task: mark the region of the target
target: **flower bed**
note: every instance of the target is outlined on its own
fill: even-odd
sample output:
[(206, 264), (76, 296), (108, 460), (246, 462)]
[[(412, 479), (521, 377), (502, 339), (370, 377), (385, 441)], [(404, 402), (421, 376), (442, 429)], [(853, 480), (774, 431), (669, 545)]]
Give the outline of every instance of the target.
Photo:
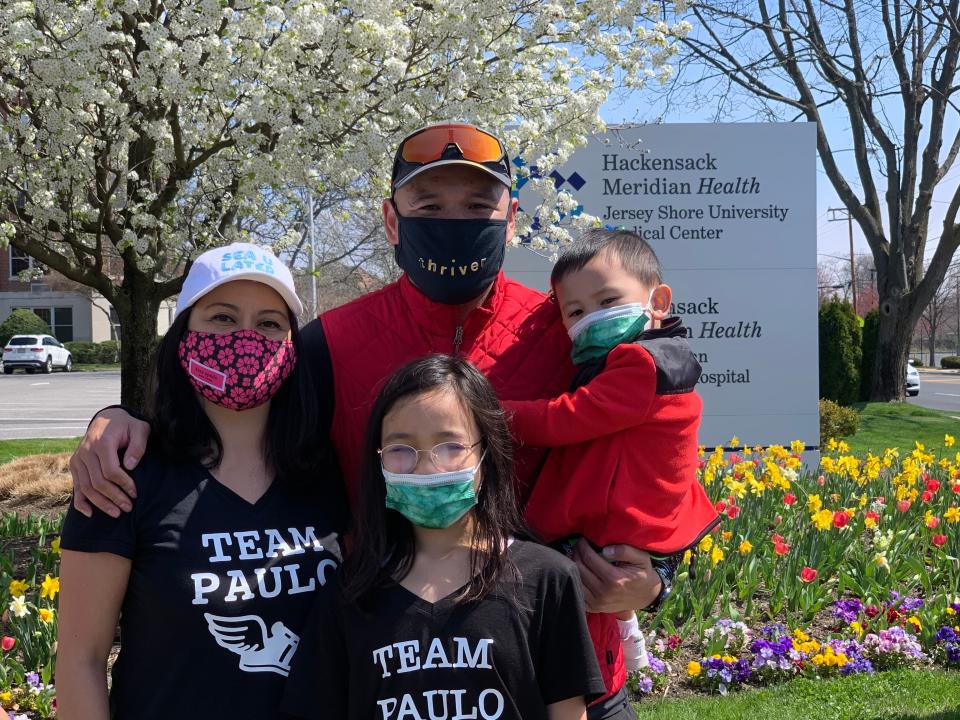
[[(702, 455), (699, 473), (724, 522), (685, 556), (677, 576), (672, 597), (650, 623), (650, 666), (629, 680), (635, 694), (728, 693), (741, 687), (771, 685), (797, 677), (824, 678), (873, 673), (895, 668), (960, 667), (960, 453), (953, 451), (954, 438), (946, 435), (942, 448), (929, 449), (917, 443), (909, 453), (891, 449), (861, 457), (850, 455), (844, 443), (829, 442), (817, 472), (806, 471), (799, 459), (803, 444)], [(0, 524), (0, 706), (9, 711), (49, 718), (55, 710), (51, 679), (55, 656), (58, 543), (50, 538), (60, 524), (38, 518), (22, 520), (4, 516)]]

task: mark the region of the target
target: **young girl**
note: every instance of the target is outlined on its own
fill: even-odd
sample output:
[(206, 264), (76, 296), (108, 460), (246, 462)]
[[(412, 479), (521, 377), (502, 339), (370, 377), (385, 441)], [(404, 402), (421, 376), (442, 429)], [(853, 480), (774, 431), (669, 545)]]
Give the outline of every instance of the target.
[[(295, 318), (301, 310), (289, 271), (270, 253), (253, 245), (236, 244), (202, 254), (191, 267), (177, 306), (177, 318), (159, 347), (151, 421), (150, 449), (133, 474), (137, 495), (132, 511), (114, 519), (97, 510), (90, 519), (70, 507), (63, 529), (57, 687), (58, 717), (68, 720), (183, 718), (265, 719), (275, 712), (314, 595), (329, 592), (337, 562), (335, 532), (341, 524), (339, 478), (324, 477), (311, 400), (316, 400), (296, 359), (300, 347)], [(108, 699), (105, 670), (119, 616), (122, 642)]]
[(356, 541), (344, 568), (342, 597), (334, 603), (322, 597), (287, 684), (283, 710), (297, 717), (345, 720), (433, 720), (461, 718), (583, 720), (586, 700), (605, 692), (586, 628), (579, 581), (573, 565), (560, 554), (526, 540), (514, 496), (510, 436), (501, 407), (485, 376), (466, 361), (448, 356), (433, 356), (402, 367), (386, 384), (373, 408), (367, 433)]

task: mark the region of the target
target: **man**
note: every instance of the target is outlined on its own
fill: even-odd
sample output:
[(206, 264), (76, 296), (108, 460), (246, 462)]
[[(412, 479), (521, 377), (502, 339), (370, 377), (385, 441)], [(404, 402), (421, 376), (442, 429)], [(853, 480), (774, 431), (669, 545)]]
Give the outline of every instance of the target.
[[(569, 358), (569, 341), (554, 303), (542, 294), (505, 277), (501, 270), (506, 246), (513, 238), (518, 201), (510, 195), (512, 181), (509, 157), (499, 139), (469, 124), (447, 123), (425, 127), (400, 142), (391, 177), (392, 196), (381, 204), (387, 239), (404, 274), (399, 281), (326, 313), (303, 327), (304, 364), (310, 367), (323, 403), (324, 420), (344, 473), (350, 498), (355, 497), (363, 436), (369, 410), (382, 381), (406, 362), (432, 352), (462, 354), (484, 372), (503, 400), (550, 398), (565, 390), (573, 371)], [(149, 427), (116, 406), (96, 415), (70, 464), (74, 476), (76, 509), (89, 515), (91, 504), (114, 516), (132, 508), (133, 486), (117, 459), (122, 449), (124, 469), (135, 467), (146, 446)], [(645, 552), (624, 546), (605, 547), (602, 557), (582, 540), (575, 552), (588, 608), (595, 613), (612, 613), (649, 606), (659, 597), (662, 585)], [(609, 690), (619, 691), (591, 707), (590, 719), (618, 717), (629, 710), (622, 688), (625, 677), (619, 632), (614, 628), (591, 628)], [(517, 451), (517, 474), (521, 498), (526, 498), (544, 452), (528, 446)]]

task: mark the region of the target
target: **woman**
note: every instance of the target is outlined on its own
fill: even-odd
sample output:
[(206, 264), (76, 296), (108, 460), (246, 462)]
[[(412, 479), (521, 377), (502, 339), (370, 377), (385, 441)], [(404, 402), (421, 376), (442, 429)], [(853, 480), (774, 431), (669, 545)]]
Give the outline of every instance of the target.
[[(177, 305), (176, 318), (158, 350), (153, 399), (149, 413), (152, 430), (148, 455), (132, 474), (138, 492), (133, 511), (115, 519), (98, 511), (89, 519), (70, 507), (63, 529), (57, 678), (58, 716), (67, 720), (189, 717), (262, 718), (274, 713), (314, 594), (328, 592), (338, 553), (335, 534), (344, 522), (339, 478), (323, 479), (324, 456), (311, 420), (318, 414), (308, 404), (315, 396), (296, 361), (300, 346), (295, 317), (302, 311), (289, 271), (270, 253), (254, 245), (236, 244), (203, 253), (192, 266)], [(104, 670), (119, 617), (122, 642), (109, 695)]]
[(559, 553), (525, 540), (514, 494), (511, 442), (503, 411), (487, 379), (463, 359), (436, 355), (407, 365), (390, 378), (373, 407), (367, 433), (356, 540), (344, 567), (342, 599), (322, 595), (288, 683), (282, 710), (296, 717), (339, 720), (473, 718), (512, 720), (584, 720), (586, 698), (599, 697), (605, 690), (587, 630), (579, 582), (574, 566)]

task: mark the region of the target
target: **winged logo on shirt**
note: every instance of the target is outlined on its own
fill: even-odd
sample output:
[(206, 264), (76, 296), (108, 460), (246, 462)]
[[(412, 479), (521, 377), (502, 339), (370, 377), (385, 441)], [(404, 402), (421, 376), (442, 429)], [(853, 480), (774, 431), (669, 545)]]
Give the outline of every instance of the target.
[(208, 628), (218, 645), (238, 655), (240, 669), (249, 672), (275, 672), (285, 677), (289, 675), (290, 662), (299, 644), (300, 638), (280, 621), (275, 622), (268, 631), (265, 623), (259, 616), (251, 615), (232, 617), (219, 616), (204, 613)]

